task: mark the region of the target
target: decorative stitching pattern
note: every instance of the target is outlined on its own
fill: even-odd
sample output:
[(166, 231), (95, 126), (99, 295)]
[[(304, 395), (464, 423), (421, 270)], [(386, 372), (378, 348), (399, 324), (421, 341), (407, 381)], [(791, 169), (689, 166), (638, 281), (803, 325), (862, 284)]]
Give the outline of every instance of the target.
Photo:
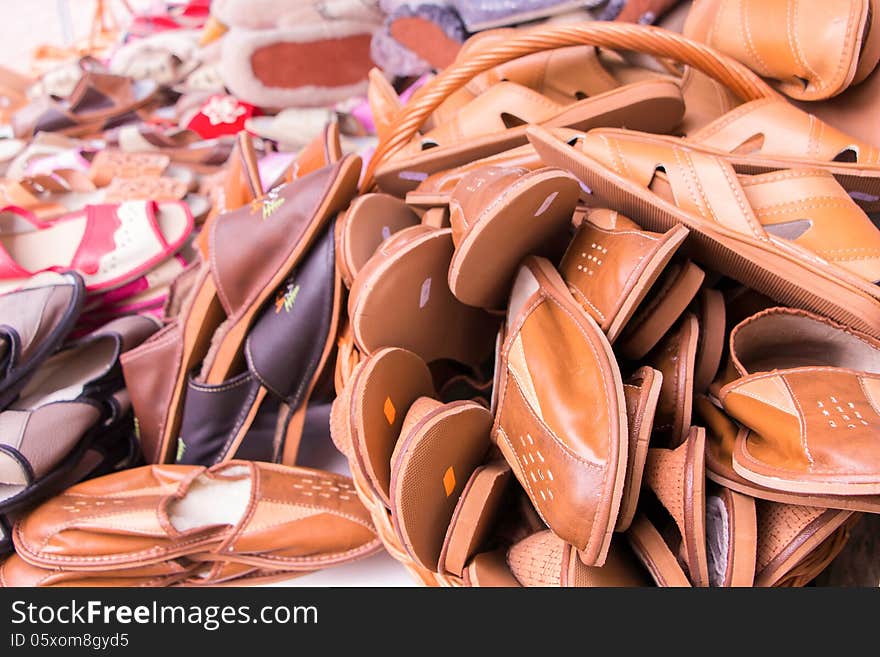
[(758, 72), (767, 77), (772, 77), (770, 70), (766, 63), (758, 52), (755, 46), (748, 14), (748, 3), (741, 0), (737, 0), (740, 7), (740, 28), (745, 37), (745, 43), (748, 50), (754, 59), (760, 69)]

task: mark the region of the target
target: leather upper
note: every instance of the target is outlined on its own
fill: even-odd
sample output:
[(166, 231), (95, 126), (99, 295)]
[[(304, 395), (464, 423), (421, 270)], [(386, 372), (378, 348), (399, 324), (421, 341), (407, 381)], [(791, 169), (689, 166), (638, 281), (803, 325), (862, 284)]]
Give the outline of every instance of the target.
[(502, 204), (507, 196), (515, 192), (517, 183), (528, 171), (522, 168), (489, 166), (484, 168), (479, 168), (464, 175), (452, 191), (449, 202), (453, 242), (459, 246), (465, 234), (471, 226), (478, 222), (481, 216), (496, 206)]
[[(227, 558), (308, 570), (369, 553), (379, 546), (370, 519), (347, 478), (326, 472), (261, 463), (234, 461), (209, 469), (193, 466), (146, 466), (87, 481), (44, 503), (18, 524), (13, 533), (17, 551), (27, 562), (43, 568), (57, 566), (75, 570), (114, 570), (160, 563), (182, 556), (205, 552)], [(244, 483), (245, 498), (236, 502), (241, 510), (221, 520), (198, 521), (204, 511), (182, 506), (197, 486)], [(222, 485), (210, 498), (223, 495)]]
[(735, 232), (777, 245), (810, 260), (828, 262), (864, 281), (880, 281), (880, 232), (829, 172), (816, 169), (790, 169), (755, 175), (737, 175), (732, 166), (721, 157), (690, 148), (685, 144), (653, 139), (650, 135), (622, 130), (602, 129), (591, 131), (583, 141), (583, 151), (620, 175), (654, 191), (687, 212)]
[(851, 84), (862, 80), (875, 68), (880, 53), (872, 43), (879, 37), (871, 31), (869, 0), (727, 0), (696, 0), (684, 28), (685, 35), (700, 40), (743, 63), (761, 75), (776, 80), (780, 89), (789, 96), (806, 100), (814, 100), (834, 96)]
[[(637, 304), (632, 299), (646, 295), (651, 284), (674, 251), (661, 263), (652, 263), (652, 259), (668, 242), (677, 240), (679, 245), (687, 231), (670, 231), (666, 235), (643, 230), (632, 220), (614, 211), (601, 209), (591, 212), (578, 229), (560, 265), (560, 271), (574, 297), (580, 302), (584, 309), (600, 326), (607, 333), (629, 300), (629, 314), (635, 311)], [(647, 281), (639, 279), (652, 266), (659, 271)]]
[(786, 156), (830, 162), (847, 154), (860, 164), (880, 164), (880, 149), (847, 134), (825, 123), (814, 116), (782, 100), (772, 99), (762, 99), (746, 103), (732, 110), (688, 136), (688, 140), (726, 152), (748, 155)]
[(760, 476), (808, 482), (834, 482), (869, 485), (880, 481), (880, 451), (876, 440), (880, 419), (880, 342), (829, 320), (800, 310), (772, 308), (747, 319), (734, 328), (730, 338), (731, 370), (737, 377), (721, 389), (719, 397), (729, 415), (753, 431), (748, 438), (738, 439), (734, 463), (737, 472), (749, 479), (752, 469)]
[(613, 525), (618, 510), (612, 502), (619, 463), (625, 462), (627, 435), (625, 403), (620, 375), (604, 335), (568, 293), (559, 277), (554, 284), (540, 264), (550, 267), (548, 262), (529, 257), (521, 269), (512, 296), (507, 335), (501, 354), (497, 417), (493, 429), (493, 437), (544, 521), (556, 534), (580, 550), (585, 563), (601, 563), (600, 546), (609, 523)]
[(209, 255), (211, 270), (216, 282), (220, 299), (228, 315), (232, 315), (246, 308), (289, 259), (292, 251), (305, 248), (304, 238), (335, 213), (345, 207), (356, 192), (358, 157), (349, 157), (272, 190), (263, 198), (226, 214), (212, 225), (209, 240)]

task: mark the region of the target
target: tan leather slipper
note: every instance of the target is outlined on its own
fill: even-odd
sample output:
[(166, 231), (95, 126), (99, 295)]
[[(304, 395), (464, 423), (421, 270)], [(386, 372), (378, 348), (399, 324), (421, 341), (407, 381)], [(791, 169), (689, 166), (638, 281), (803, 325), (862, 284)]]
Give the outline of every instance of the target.
[(588, 567), (578, 558), (576, 550), (550, 531), (546, 530), (532, 535), (512, 546), (508, 552), (507, 561), (514, 576), (524, 587), (641, 587), (650, 585), (648, 575), (624, 541), (619, 538), (613, 542), (606, 561), (602, 567)]
[(404, 229), (382, 244), (355, 278), (348, 303), (349, 316), (357, 344), (367, 355), (381, 348), (395, 346), (405, 348), (417, 354), (427, 362), (443, 358), (449, 358), (476, 367), (490, 355), (492, 342), (497, 330), (497, 320), (482, 310), (465, 305), (455, 298), (448, 286), (447, 279), (454, 248), (451, 229), (436, 229), (420, 225)]
[(754, 499), (726, 488), (717, 486), (707, 495), (706, 512), (707, 553), (710, 585), (714, 587), (750, 587), (754, 584), (757, 542), (757, 525)]
[(419, 224), (419, 219), (415, 212), (399, 199), (385, 194), (364, 194), (354, 199), (348, 209), (339, 214), (336, 225), (337, 235), (337, 261), (345, 283), (349, 288), (357, 274), (383, 242), (402, 229)]
[[(642, 230), (635, 222), (611, 209), (588, 210), (560, 264), (560, 271), (570, 290), (586, 311), (597, 322), (613, 344), (646, 298), (689, 232), (682, 226), (677, 226), (662, 234)], [(678, 296), (662, 287), (649, 302), (652, 306), (668, 296)]]
[(653, 442), (657, 445), (676, 447), (684, 442), (691, 427), (695, 366), (697, 347), (699, 339), (699, 323), (695, 316), (688, 312), (666, 337), (645, 357), (645, 362), (662, 373), (662, 384), (654, 422)]
[(858, 518), (853, 512), (780, 504), (757, 499), (756, 504), (758, 535), (755, 586), (761, 587), (778, 586), (803, 586), (812, 580), (826, 568), (845, 545), (848, 526)]
[(722, 486), (751, 497), (784, 504), (875, 513), (880, 513), (880, 495), (836, 495), (824, 494), (820, 495), (777, 490), (759, 485), (740, 476), (733, 467), (733, 450), (738, 440), (744, 440), (750, 430), (737, 424), (706, 396), (698, 394), (694, 400), (694, 409), (701, 422), (707, 427), (706, 472), (708, 478)]
[(505, 329), (506, 335), (496, 367), (496, 408), (493, 438), (534, 505), (552, 531), (579, 550), (586, 565), (601, 565), (605, 559), (619, 512), (626, 477), (629, 434), (627, 429), (626, 400), (617, 361), (604, 334), (571, 294), (557, 271), (547, 260), (531, 256), (522, 264), (512, 292)]
[(504, 308), (519, 263), (528, 255), (552, 256), (553, 246), (567, 242), (569, 238), (568, 230), (579, 193), (577, 181), (568, 173), (558, 169), (544, 168), (529, 172), (513, 168), (487, 167), (467, 175), (457, 184), (450, 197), (450, 219), (455, 250), (449, 269), (449, 286), (456, 298), (469, 305), (491, 309)]
[(430, 370), (422, 359), (405, 349), (386, 348), (378, 351), (361, 363), (339, 397), (334, 401), (331, 417), (331, 429), (335, 442), (351, 445), (351, 456), (376, 494), (390, 507), (389, 489), (391, 478), (391, 461), (409, 409), (418, 398), (435, 396)]
[(615, 531), (622, 532), (627, 530), (635, 517), (650, 440), (654, 425), (654, 419), (660, 396), (663, 377), (660, 371), (645, 366), (638, 369), (624, 384), (624, 392), (626, 400), (629, 439), (626, 475), (620, 509)]
[[(700, 151), (681, 140), (657, 141), (652, 136), (630, 131), (601, 129), (590, 131), (577, 149), (568, 145), (566, 133), (553, 133), (536, 126), (528, 128), (530, 139), (547, 164), (569, 169), (600, 198), (652, 230), (666, 230), (681, 223), (690, 229), (687, 247), (693, 259), (787, 305), (819, 313), (875, 336), (880, 336), (880, 288), (874, 283), (880, 279), (880, 232), (830, 172), (817, 169), (790, 168), (754, 175), (738, 172), (728, 158)], [(691, 194), (697, 184), (703, 195)], [(851, 259), (854, 248), (862, 257)]]
[(647, 295), (649, 299), (634, 315), (625, 329), (618, 343), (618, 349), (622, 355), (637, 362), (646, 356), (672, 328), (698, 293), (706, 275), (702, 269), (690, 261), (683, 261), (670, 264)]
[(394, 527), (406, 551), (415, 562), (433, 572), (437, 572), (445, 535), (461, 495), (475, 469), (483, 462), (490, 445), (491, 413), (479, 404), (465, 401), (443, 404), (433, 399), (421, 397), (412, 404), (406, 415), (399, 440), (392, 455), (390, 492), (391, 510)]
[(719, 398), (726, 412), (753, 432), (738, 438), (733, 451), (733, 468), (744, 478), (769, 488), (811, 494), (856, 495), (880, 493), (880, 451), (877, 447), (878, 403), (880, 396), (880, 341), (814, 314), (790, 308), (770, 308), (742, 322), (731, 331), (729, 381), (720, 391)]
[[(692, 427), (685, 442), (674, 449), (650, 448), (645, 469), (645, 482), (660, 504), (653, 508), (655, 520), (635, 521), (629, 532), (640, 542), (642, 549), (637, 551), (646, 556), (646, 565), (653, 573), (658, 565), (651, 566), (655, 558), (650, 550), (654, 543), (643, 531), (645, 524), (653, 524), (667, 545), (667, 551), (679, 555), (693, 586), (709, 586), (705, 522), (706, 518), (705, 495), (705, 430), (699, 427)], [(662, 577), (673, 582), (675, 578), (664, 573)]]
[(507, 499), (506, 495), (511, 477), (511, 470), (504, 461), (496, 461), (477, 468), (470, 477), (457, 503), (448, 527), (439, 559), (439, 569), (461, 577), (464, 573), (467, 564), (485, 545), (486, 541), (490, 536), (500, 509)]

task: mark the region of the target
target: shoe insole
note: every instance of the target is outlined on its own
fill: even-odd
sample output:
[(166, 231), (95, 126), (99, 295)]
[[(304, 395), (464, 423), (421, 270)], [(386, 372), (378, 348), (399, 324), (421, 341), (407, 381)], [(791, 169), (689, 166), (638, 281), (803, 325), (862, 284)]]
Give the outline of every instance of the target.
[(218, 525), (237, 525), (248, 508), (251, 495), (252, 481), (250, 477), (231, 479), (248, 474), (248, 469), (245, 465), (224, 469), (223, 478), (217, 479), (203, 474), (194, 480), (186, 494), (182, 499), (171, 504), (169, 511), (170, 523), (179, 531), (186, 531), (205, 526)]

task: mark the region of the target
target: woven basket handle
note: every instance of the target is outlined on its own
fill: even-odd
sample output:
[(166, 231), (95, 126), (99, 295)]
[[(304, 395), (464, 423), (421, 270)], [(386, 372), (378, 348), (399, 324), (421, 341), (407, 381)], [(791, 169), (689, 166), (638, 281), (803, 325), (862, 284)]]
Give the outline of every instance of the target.
[(432, 112), (450, 95), (481, 73), (506, 62), (537, 52), (577, 45), (584, 45), (640, 52), (690, 65), (720, 82), (745, 101), (779, 97), (778, 93), (744, 65), (702, 44), (661, 28), (613, 22), (593, 22), (522, 30), (509, 39), (474, 48), (461, 61), (457, 61), (416, 92), (395, 118), (395, 126), (386, 138), (379, 143), (363, 179), (362, 192), (373, 187), (373, 175), (377, 167), (389, 159), (409, 142)]

